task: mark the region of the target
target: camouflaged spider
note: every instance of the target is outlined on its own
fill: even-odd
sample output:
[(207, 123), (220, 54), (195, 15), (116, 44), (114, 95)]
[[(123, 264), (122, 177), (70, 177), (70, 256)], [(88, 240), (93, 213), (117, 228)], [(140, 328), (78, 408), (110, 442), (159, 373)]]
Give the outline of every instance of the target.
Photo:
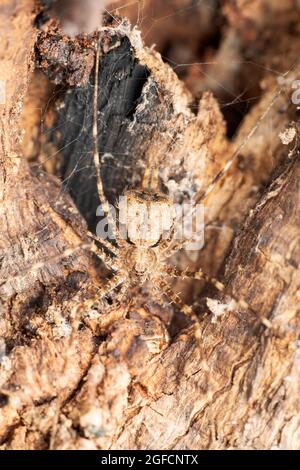
[[(180, 296), (174, 292), (168, 281), (167, 277), (201, 279), (211, 284), (221, 292), (227, 293), (231, 297), (230, 310), (240, 308), (253, 311), (246, 301), (237, 298), (218, 280), (207, 275), (201, 269), (195, 272), (183, 271), (167, 264), (167, 260), (191, 240), (188, 238), (179, 240), (175, 238), (176, 228), (176, 218), (172, 198), (158, 190), (158, 170), (157, 165), (147, 166), (140, 190), (129, 190), (124, 193), (127, 202), (128, 214), (139, 212), (147, 214), (148, 225), (138, 224), (134, 216), (127, 216), (123, 222), (126, 227), (127, 238), (122, 237), (110, 212), (109, 205), (104, 192), (101, 174), (101, 164), (98, 146), (98, 135), (97, 114), (100, 55), (100, 33), (96, 52), (94, 96), (93, 105), (93, 135), (94, 149), (93, 156), (96, 173), (97, 188), (99, 197), (106, 220), (114, 235), (114, 244), (89, 232), (87, 233), (94, 242), (79, 245), (75, 250), (71, 248), (60, 254), (60, 258), (70, 256), (79, 248), (88, 249), (98, 256), (114, 274), (110, 280), (102, 287), (98, 288), (94, 297), (81, 303), (81, 307), (91, 306), (115, 290), (119, 289), (114, 299), (122, 300), (128, 288), (150, 282), (188, 317), (195, 323), (195, 335), (198, 340), (201, 336), (198, 317), (191, 306), (184, 303)], [(241, 149), (250, 138), (275, 102), (281, 92), (281, 88), (274, 96), (269, 105), (244, 141), (237, 149), (222, 169), (213, 179), (205, 191), (197, 197), (189, 215), (192, 216), (196, 206), (210, 194), (220, 180), (229, 170), (239, 154)], [(255, 313), (266, 327), (272, 327), (270, 320)], [(151, 217), (151, 213), (155, 213), (158, 220), (164, 220), (164, 228)], [(42, 262), (35, 264), (31, 269), (36, 270), (43, 266)], [(167, 226), (168, 232), (167, 237), (162, 236)]]
[[(94, 163), (96, 171), (97, 188), (99, 197), (105, 217), (114, 235), (115, 244), (89, 233), (96, 243), (93, 244), (92, 249), (100, 258), (115, 274), (109, 282), (97, 292), (96, 297), (88, 302), (99, 300), (119, 287), (117, 297), (120, 301), (130, 286), (139, 285), (149, 281), (173, 303), (177, 305), (183, 313), (194, 321), (196, 338), (200, 338), (199, 320), (192, 307), (184, 303), (178, 294), (173, 291), (167, 280), (168, 277), (202, 279), (210, 283), (220, 291), (225, 292), (225, 286), (215, 278), (211, 278), (201, 270), (196, 272), (182, 271), (167, 264), (167, 260), (190, 240), (175, 240), (175, 216), (172, 199), (159, 191), (157, 169), (153, 164), (146, 169), (140, 190), (129, 190), (124, 193), (127, 204), (127, 216), (123, 222), (126, 227), (127, 238), (120, 236), (120, 232), (117, 228), (110, 212), (109, 205), (104, 192), (101, 175), (101, 163), (98, 145), (97, 104), (98, 98), (97, 94), (99, 82), (100, 48), (100, 35), (96, 52), (95, 75), (95, 86), (93, 108), (93, 121)], [(231, 166), (239, 153), (240, 146), (224, 167), (215, 177), (204, 193), (197, 200), (197, 204), (207, 197)], [(237, 299), (231, 294), (231, 306), (252, 310), (248, 303), (243, 300)], [(134, 216), (137, 212), (146, 214), (147, 223), (139, 224)], [(268, 327), (272, 326), (270, 320), (260, 317), (262, 322)], [(163, 231), (167, 228), (168, 232), (167, 237), (163, 238)], [(272, 106), (272, 102), (261, 118), (261, 120)], [(163, 228), (157, 221), (164, 220)], [(190, 212), (191, 217), (196, 206), (196, 203)], [(155, 213), (155, 218), (150, 215)], [(100, 248), (99, 244), (106, 249)]]

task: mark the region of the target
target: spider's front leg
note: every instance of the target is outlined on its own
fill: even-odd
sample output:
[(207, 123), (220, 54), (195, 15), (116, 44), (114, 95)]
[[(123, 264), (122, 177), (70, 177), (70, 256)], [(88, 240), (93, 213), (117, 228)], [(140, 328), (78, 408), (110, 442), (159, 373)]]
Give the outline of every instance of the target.
[(72, 312), (71, 317), (72, 315), (73, 331), (75, 326), (76, 331), (76, 324), (79, 324), (83, 313), (88, 310), (92, 308), (92, 306), (101, 300), (106, 296), (110, 294), (122, 284), (120, 291), (117, 295), (117, 299), (123, 298), (125, 292), (128, 288), (128, 282), (129, 284), (128, 276), (125, 272), (121, 271), (111, 278), (107, 283), (100, 287), (98, 287), (94, 295), (91, 297), (82, 301), (80, 298), (80, 294), (74, 297), (73, 302), (72, 300), (73, 305), (71, 309)]
[(89, 237), (90, 238), (104, 247), (111, 253), (112, 253), (117, 256), (119, 252), (118, 245), (117, 247), (115, 246), (107, 240), (103, 238), (101, 238), (89, 231), (88, 230), (87, 234)]

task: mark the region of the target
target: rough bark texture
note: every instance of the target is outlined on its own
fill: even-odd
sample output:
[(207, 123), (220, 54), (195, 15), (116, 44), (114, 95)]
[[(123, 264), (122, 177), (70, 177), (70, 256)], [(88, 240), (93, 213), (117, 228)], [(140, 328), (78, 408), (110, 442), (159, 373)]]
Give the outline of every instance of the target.
[[(94, 36), (85, 37), (84, 54), (89, 74), (74, 75), (74, 55), (60, 75), (66, 86), (78, 78), (79, 87), (60, 89), (58, 109), (53, 107), (46, 120), (47, 137), (32, 143), (28, 135), (21, 143), (21, 122), (38, 137), (36, 116), (29, 112), (32, 103), (26, 98), (22, 121), (20, 117), (28, 82), (32, 77), (34, 45), (37, 64), (51, 75), (56, 56), (60, 72), (63, 62), (55, 53), (81, 55), (82, 40), (66, 39), (50, 21), (37, 39), (33, 20), (38, 13), (33, 0), (5, 1), (0, 9), (1, 52), (0, 80), (6, 84), (5, 104), (1, 104), (0, 191), (0, 438), (2, 449), (157, 449), (300, 448), (299, 357), (299, 267), (300, 251), (299, 176), (297, 108), (291, 101), (292, 82), (299, 77), (298, 53), (299, 47), (295, 17), (299, 12), (293, 2), (287, 2), (279, 15), (280, 2), (224, 2), (225, 42), (231, 38), (241, 59), (256, 61), (259, 71), (253, 79), (261, 94), (242, 123), (233, 141), (227, 140), (225, 122), (217, 101), (209, 91), (202, 94), (197, 112), (193, 96), (157, 52), (144, 46), (137, 31), (125, 24), (116, 32), (107, 32), (100, 70), (99, 103), (99, 146), (110, 158), (106, 160), (103, 174), (106, 193), (112, 201), (128, 186), (138, 185), (147, 160), (160, 158), (160, 182), (176, 201), (188, 199), (206, 187), (239, 145), (244, 142), (238, 160), (205, 202), (207, 227), (205, 247), (198, 253), (180, 253), (173, 262), (193, 270), (200, 266), (212, 274), (222, 273), (228, 292), (246, 300), (256, 312), (272, 321), (273, 329), (266, 329), (253, 311), (235, 308), (216, 318), (230, 299), (206, 288), (205, 295), (222, 303), (212, 305), (213, 314), (202, 300), (201, 285), (182, 281), (176, 286), (187, 301), (197, 300), (202, 336), (200, 346), (195, 340), (193, 327), (185, 322), (175, 307), (163, 308), (144, 291), (129, 292), (122, 305), (108, 308), (104, 302), (82, 312), (78, 320), (76, 306), (93, 294), (96, 285), (103, 283), (102, 272), (87, 251), (80, 249), (80, 244), (86, 241), (86, 222), (93, 230), (96, 199), (91, 152), (91, 110), (93, 75), (87, 49), (94, 50)], [(50, 170), (69, 182), (73, 200), (55, 176), (46, 175), (39, 166), (29, 166), (26, 156), (41, 162), (56, 153), (59, 173), (53, 165)], [(245, 69), (240, 66), (228, 75), (228, 68), (219, 68), (219, 74), (234, 83), (233, 75), (240, 82)], [(288, 126), (296, 130), (296, 136), (288, 146), (278, 137)], [(199, 80), (198, 89), (212, 89), (207, 80)], [(67, 249), (77, 247), (75, 254), (64, 257), (59, 256)], [(234, 60), (219, 49), (224, 65)], [(83, 170), (70, 179), (75, 167)], [(273, 106), (264, 114), (275, 95)], [(274, 41), (281, 32), (282, 42)]]

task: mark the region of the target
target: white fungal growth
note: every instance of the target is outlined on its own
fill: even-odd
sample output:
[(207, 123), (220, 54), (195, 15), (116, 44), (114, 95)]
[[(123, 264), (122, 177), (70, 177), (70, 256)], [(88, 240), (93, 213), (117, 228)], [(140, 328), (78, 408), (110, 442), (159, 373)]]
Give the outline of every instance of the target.
[(294, 139), (296, 135), (296, 130), (294, 127), (290, 127), (285, 130), (279, 133), (279, 137), (283, 145), (289, 145)]
[(92, 407), (88, 412), (80, 417), (80, 424), (81, 428), (86, 429), (89, 434), (93, 430), (100, 430), (102, 427), (103, 423), (101, 410), (100, 409), (96, 407)]
[(213, 315), (212, 319), (212, 323), (216, 323), (218, 320), (218, 318), (231, 311), (235, 310), (237, 307), (237, 303), (234, 299), (230, 299), (227, 303), (223, 303), (215, 299), (207, 298), (206, 299), (206, 303), (209, 309)]
[(71, 336), (72, 328), (69, 322), (63, 317), (59, 311), (57, 311), (55, 307), (50, 307), (47, 313), (47, 318), (49, 322), (53, 324), (52, 330), (53, 336), (55, 339), (59, 339)]

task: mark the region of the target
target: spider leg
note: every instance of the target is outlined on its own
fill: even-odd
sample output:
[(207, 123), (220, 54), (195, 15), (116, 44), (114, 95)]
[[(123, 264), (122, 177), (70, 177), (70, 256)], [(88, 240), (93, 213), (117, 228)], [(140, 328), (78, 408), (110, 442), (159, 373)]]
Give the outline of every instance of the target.
[(156, 161), (152, 162), (154, 161), (149, 162), (149, 159), (144, 173), (142, 184), (142, 188), (148, 190), (156, 191), (158, 187), (158, 162)]
[(177, 293), (174, 292), (169, 284), (163, 278), (159, 277), (150, 281), (158, 288), (169, 298), (171, 302), (178, 306), (181, 311), (194, 322), (195, 333), (195, 337), (199, 342), (202, 336), (199, 319), (193, 310), (192, 307), (184, 303), (184, 302)]
[[(165, 254), (165, 252), (169, 250), (170, 244), (173, 240), (173, 238), (175, 234), (175, 230), (174, 225), (170, 230), (165, 239), (162, 239), (160, 243), (159, 244), (159, 252), (163, 257)], [(166, 256), (169, 257), (169, 255)]]
[[(61, 214), (52, 207), (48, 205), (44, 210), (51, 214), (52, 219), (60, 229), (62, 233), (69, 234), (70, 239), (74, 240), (74, 245), (76, 241), (76, 245), (73, 249), (77, 250), (81, 248), (84, 249), (89, 249), (93, 252), (106, 263), (109, 268), (114, 269), (113, 264), (113, 256), (106, 254), (106, 252), (94, 242), (89, 244), (85, 243), (83, 245), (81, 238), (76, 231), (69, 222), (65, 221)], [(111, 245), (105, 240), (100, 239), (95, 235), (89, 231), (87, 231), (87, 235), (95, 241), (100, 243), (114, 255), (117, 256), (119, 251), (117, 247)], [(59, 259), (59, 257), (65, 257), (69, 256), (74, 253), (68, 251), (73, 248), (70, 248), (53, 259)]]
[[(111, 269), (115, 271), (119, 271), (119, 266), (116, 259), (108, 255), (102, 248), (98, 246), (94, 243), (93, 243), (91, 244), (90, 245), (90, 250), (95, 254)], [(117, 252), (113, 254), (118, 254), (118, 250)]]
[(126, 276), (120, 288), (119, 292), (117, 292), (117, 293), (113, 300), (114, 302), (115, 303), (120, 304), (124, 297), (127, 290), (128, 290), (130, 282), (129, 284), (129, 281), (128, 276)]
[(172, 302), (171, 303), (169, 299), (163, 299), (161, 294), (161, 290), (158, 285), (154, 284), (156, 283), (151, 282), (151, 291), (150, 289), (151, 297), (151, 301), (156, 303), (164, 307), (168, 307), (170, 306)]
[(98, 288), (96, 293), (92, 298), (88, 299), (76, 306), (75, 310), (76, 310), (75, 318), (79, 310), (83, 308), (90, 308), (95, 302), (100, 300), (104, 297), (109, 294), (113, 291), (123, 283), (122, 289), (121, 289), (124, 295), (124, 290), (123, 288), (125, 285), (127, 290), (128, 286), (128, 279), (127, 274), (122, 271), (113, 276), (105, 285)]
[(207, 189), (198, 195), (195, 202), (198, 204), (203, 200), (205, 200), (210, 193), (212, 192), (216, 185), (224, 176), (230, 169), (242, 150), (253, 135), (259, 127), (261, 123), (267, 115), (272, 108), (279, 97), (282, 93), (284, 87), (280, 86), (266, 108), (241, 144), (238, 146), (224, 166), (223, 169), (218, 172), (212, 180)]
[[(194, 218), (199, 206), (203, 215), (203, 209), (198, 204), (193, 204), (190, 210), (176, 218), (173, 226), (167, 236), (162, 242), (159, 247), (160, 254), (165, 258), (169, 258), (177, 252), (183, 248), (189, 243), (194, 241), (197, 237), (197, 232), (193, 230), (189, 231), (187, 235), (182, 232), (184, 225), (184, 220), (191, 219), (194, 223)], [(206, 226), (201, 224), (201, 233), (203, 234)], [(181, 231), (177, 228), (181, 226)]]
[(143, 190), (149, 190), (155, 192), (158, 190), (159, 186), (158, 178), (159, 168), (159, 152), (160, 154), (159, 150), (154, 157), (153, 155), (152, 158), (148, 158), (147, 161), (141, 185)]
[(95, 75), (93, 107), (93, 140), (94, 146), (93, 157), (96, 174), (96, 179), (98, 195), (107, 221), (115, 240), (118, 240), (118, 234), (114, 231), (115, 225), (115, 221), (114, 221), (109, 208), (109, 204), (105, 194), (102, 181), (101, 170), (101, 162), (98, 145), (98, 100), (99, 78), (99, 70), (101, 50), (100, 42), (101, 40), (100, 31), (99, 33), (96, 50), (95, 71)]
[(122, 271), (117, 274), (108, 281), (104, 286), (98, 287), (96, 293), (91, 297), (83, 301), (82, 301), (80, 292), (73, 297), (72, 302), (71, 311), (72, 325), (71, 342), (73, 336), (79, 325), (81, 317), (82, 311), (89, 309), (98, 301), (102, 300), (105, 296), (109, 294), (117, 288), (122, 283), (126, 284), (126, 288), (128, 285), (128, 278), (127, 274)]
[(106, 249), (115, 255), (119, 254), (118, 253), (118, 248), (111, 244), (108, 240), (101, 238), (89, 231), (88, 230), (87, 234), (90, 238), (104, 246)]
[(262, 324), (268, 328), (272, 328), (272, 324), (270, 320), (263, 316), (262, 316), (257, 312), (243, 299), (239, 299), (230, 291), (228, 292), (228, 288), (222, 283), (215, 278), (209, 276), (201, 270), (193, 272), (186, 270), (180, 270), (174, 267), (163, 265), (160, 271), (171, 277), (182, 278), (182, 279), (187, 278), (199, 280), (203, 279), (205, 282), (209, 283), (215, 287), (219, 292), (225, 293), (227, 292), (232, 299), (236, 305), (238, 307), (249, 310), (257, 316), (258, 316)]
[[(251, 138), (283, 92), (283, 86), (278, 87), (276, 92), (266, 108), (248, 134), (241, 144), (235, 150), (224, 166), (213, 178), (206, 189), (195, 196), (192, 200), (192, 205), (188, 213), (183, 215), (186, 218), (192, 218), (201, 202), (205, 200), (211, 193), (219, 182), (229, 171), (239, 156), (241, 151)], [(175, 230), (174, 236), (166, 250), (169, 253), (165, 256), (170, 257), (192, 240), (192, 237), (185, 239), (176, 239), (175, 236), (177, 233)], [(176, 224), (177, 225), (181, 226), (182, 222), (182, 216)], [(205, 231), (205, 226), (201, 229)]]

